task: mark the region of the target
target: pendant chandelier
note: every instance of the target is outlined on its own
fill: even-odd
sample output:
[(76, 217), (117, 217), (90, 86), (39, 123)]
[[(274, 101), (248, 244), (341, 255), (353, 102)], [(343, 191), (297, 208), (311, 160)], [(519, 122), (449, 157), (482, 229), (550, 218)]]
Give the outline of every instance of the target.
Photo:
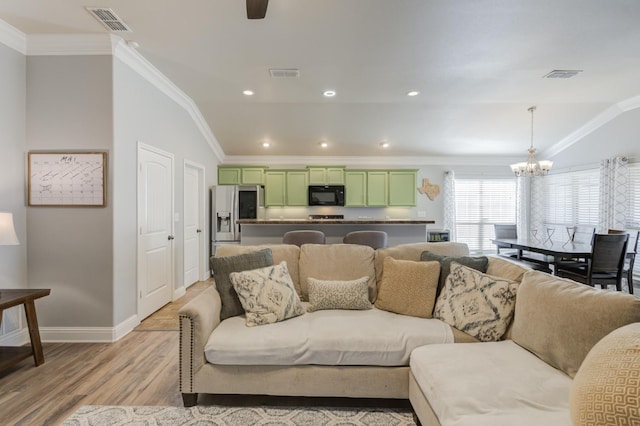
[(510, 166), (515, 175), (519, 177), (522, 176), (543, 176), (548, 173), (552, 166), (552, 161), (546, 160), (542, 160), (538, 161), (535, 156), (536, 150), (533, 146), (533, 116), (537, 106), (531, 106), (528, 110), (531, 114), (531, 142), (530, 147), (528, 150), (528, 157), (526, 161), (514, 164)]

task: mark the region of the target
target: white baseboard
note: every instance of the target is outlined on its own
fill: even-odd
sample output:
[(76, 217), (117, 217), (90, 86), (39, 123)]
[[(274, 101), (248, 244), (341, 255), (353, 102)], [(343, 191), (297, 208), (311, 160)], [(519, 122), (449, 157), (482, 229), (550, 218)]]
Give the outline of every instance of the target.
[(140, 323), (136, 315), (134, 315), (114, 327), (40, 327), (41, 340), (44, 342), (57, 343), (112, 343), (122, 338), (130, 332)]
[(184, 286), (182, 287), (180, 287), (174, 290), (173, 295), (172, 301), (174, 301), (183, 296), (186, 294), (186, 290)]
[(22, 329), (0, 336), (0, 346), (21, 346), (26, 344), (30, 342), (30, 338), (29, 333), (27, 328), (22, 328)]

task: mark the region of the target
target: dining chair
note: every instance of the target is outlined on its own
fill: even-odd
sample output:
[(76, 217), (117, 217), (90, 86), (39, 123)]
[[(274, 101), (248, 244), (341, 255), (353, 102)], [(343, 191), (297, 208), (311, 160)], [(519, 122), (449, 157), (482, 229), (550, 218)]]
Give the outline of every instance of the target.
[(374, 249), (383, 248), (387, 247), (387, 243), (388, 237), (387, 233), (383, 231), (376, 231), (372, 230), (370, 231), (353, 231), (346, 234), (343, 239), (343, 244), (355, 244), (366, 245)]
[[(595, 234), (595, 227), (576, 226), (572, 237), (567, 243), (580, 244), (591, 244)], [(587, 259), (583, 258), (561, 258), (555, 262), (557, 268), (568, 268), (587, 267)]]
[[(640, 237), (640, 231), (637, 231), (635, 238), (633, 242), (630, 241), (629, 244), (633, 244), (633, 250), (628, 250), (626, 254), (625, 263), (623, 269), (623, 274), (627, 281), (629, 294), (634, 294), (633, 277), (633, 270), (638, 247), (638, 241)], [(610, 234), (626, 234), (627, 232), (623, 230), (609, 229), (608, 232)]]
[[(494, 233), (496, 239), (518, 239), (517, 230), (517, 224), (494, 224)], [(517, 251), (511, 250), (502, 251), (500, 250), (510, 247), (502, 244), (496, 243), (497, 254), (503, 256), (510, 257), (514, 258), (517, 257)]]
[(556, 265), (556, 275), (586, 284), (592, 286), (599, 285), (604, 289), (610, 285), (615, 284), (618, 291), (622, 291), (622, 285), (623, 271), (625, 260), (629, 235), (625, 234), (595, 234), (593, 238), (591, 254), (587, 262), (586, 266)]
[(295, 230), (286, 232), (283, 237), (283, 244), (291, 244), (295, 245), (300, 246), (304, 244), (325, 244), (326, 240), (325, 235), (323, 232), (315, 230)]

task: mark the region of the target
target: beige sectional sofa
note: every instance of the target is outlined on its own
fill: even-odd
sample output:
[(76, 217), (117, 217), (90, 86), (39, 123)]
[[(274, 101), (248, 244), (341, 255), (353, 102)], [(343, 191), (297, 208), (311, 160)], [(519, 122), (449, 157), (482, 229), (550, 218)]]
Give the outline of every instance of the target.
[[(180, 387), (186, 407), (197, 404), (197, 393), (220, 394), (248, 394), (410, 399), (419, 420), (428, 425), (527, 424), (570, 424), (569, 395), (575, 374), (590, 349), (604, 336), (623, 325), (640, 321), (640, 298), (596, 290), (526, 268), (498, 257), (489, 257), (486, 274), (520, 283), (515, 304), (515, 320), (500, 342), (485, 343), (434, 318), (419, 318), (375, 309), (352, 311), (339, 309), (314, 311), (282, 322), (254, 327), (246, 327), (242, 316), (220, 320), (221, 298), (215, 288), (210, 288), (180, 310)], [(449, 242), (410, 244), (377, 250), (355, 245), (308, 245), (230, 246), (218, 252), (218, 256), (231, 256), (270, 247), (274, 264), (286, 261), (296, 291), (304, 302), (309, 296), (308, 277), (329, 280), (353, 280), (367, 275), (370, 301), (374, 301), (384, 273), (385, 258), (419, 261), (424, 251), (455, 257), (469, 255), (465, 244)]]

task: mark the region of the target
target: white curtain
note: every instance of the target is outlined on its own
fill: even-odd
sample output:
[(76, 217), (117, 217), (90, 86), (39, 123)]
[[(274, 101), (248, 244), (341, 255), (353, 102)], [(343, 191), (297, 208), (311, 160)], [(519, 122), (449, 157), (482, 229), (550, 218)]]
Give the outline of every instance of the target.
[(444, 208), (444, 228), (450, 230), (450, 241), (456, 241), (456, 210), (455, 187), (455, 175), (453, 170), (445, 171), (443, 186)]
[(600, 192), (599, 227), (598, 232), (606, 233), (610, 229), (624, 229), (626, 224), (627, 199), (629, 179), (628, 158), (621, 156), (608, 159), (602, 160), (600, 166)]
[(521, 238), (525, 238), (529, 235), (531, 219), (531, 177), (518, 177), (516, 181), (517, 213), (517, 235)]

